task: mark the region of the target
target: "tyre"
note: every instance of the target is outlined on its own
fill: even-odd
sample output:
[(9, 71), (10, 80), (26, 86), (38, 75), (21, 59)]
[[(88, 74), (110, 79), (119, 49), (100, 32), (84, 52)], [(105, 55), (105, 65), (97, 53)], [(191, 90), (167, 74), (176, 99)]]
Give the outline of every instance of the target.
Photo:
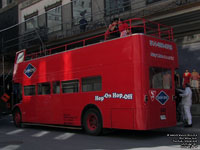
[(95, 109), (90, 109), (84, 114), (83, 121), (83, 126), (86, 133), (92, 135), (100, 135), (102, 132), (102, 120), (100, 112)]
[(21, 113), (19, 109), (15, 109), (13, 113), (13, 120), (16, 127), (22, 127), (22, 118)]

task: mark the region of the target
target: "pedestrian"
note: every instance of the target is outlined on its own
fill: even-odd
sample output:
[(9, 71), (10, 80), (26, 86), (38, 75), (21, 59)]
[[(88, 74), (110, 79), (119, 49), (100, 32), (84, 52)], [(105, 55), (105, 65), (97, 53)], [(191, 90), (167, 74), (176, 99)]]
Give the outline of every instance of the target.
[(186, 84), (190, 84), (191, 73), (186, 69), (185, 73), (183, 75), (183, 80), (182, 85), (184, 89)]
[(175, 90), (175, 95), (176, 109), (176, 116), (177, 122), (183, 121), (183, 115), (182, 117), (183, 114), (181, 102), (182, 98), (180, 95), (181, 93), (182, 92), (178, 91), (177, 87)]
[(80, 32), (85, 32), (86, 31), (86, 27), (88, 24), (87, 20), (83, 17), (79, 22), (80, 26)]
[(192, 103), (192, 92), (189, 84), (187, 82), (185, 85), (185, 90), (180, 90), (179, 88), (179, 92), (180, 91), (183, 93), (179, 95), (182, 97), (182, 101), (181, 101), (183, 108), (184, 116), (183, 116), (186, 121), (186, 123), (185, 127), (192, 127), (192, 117), (190, 109), (191, 109)]
[(175, 88), (180, 88), (180, 76), (175, 70), (174, 76)]
[(193, 103), (197, 104), (199, 100), (199, 74), (194, 68), (193, 71), (191, 74), (191, 86), (193, 94)]
[(191, 87), (194, 88), (199, 88), (199, 73), (195, 70), (197, 69), (193, 69), (193, 72), (191, 74)]

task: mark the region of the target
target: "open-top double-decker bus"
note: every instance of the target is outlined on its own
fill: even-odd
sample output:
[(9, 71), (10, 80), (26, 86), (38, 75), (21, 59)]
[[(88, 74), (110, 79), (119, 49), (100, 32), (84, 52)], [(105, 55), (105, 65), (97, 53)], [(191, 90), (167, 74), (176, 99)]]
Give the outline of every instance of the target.
[[(138, 130), (147, 130), (168, 127), (176, 125), (176, 109), (174, 97), (175, 93), (174, 80), (174, 71), (178, 66), (176, 45), (173, 41), (173, 31), (171, 27), (139, 18), (135, 18), (126, 21), (129, 25), (132, 34), (126, 37), (122, 37), (106, 40), (108, 35), (104, 34), (67, 44), (35, 53), (29, 54), (24, 50), (17, 52), (14, 67), (13, 78), (15, 94), (14, 94), (15, 104), (13, 108), (13, 114), (15, 125), (19, 127), (22, 123), (26, 123), (69, 126), (83, 127), (87, 133), (94, 135), (100, 134), (103, 128)], [(139, 29), (144, 33), (133, 33)]]

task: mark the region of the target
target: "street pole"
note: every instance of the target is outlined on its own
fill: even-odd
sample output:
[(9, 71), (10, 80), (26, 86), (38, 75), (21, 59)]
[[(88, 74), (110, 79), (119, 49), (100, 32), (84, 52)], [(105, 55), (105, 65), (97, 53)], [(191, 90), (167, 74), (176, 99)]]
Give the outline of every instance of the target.
[(5, 93), (5, 78), (4, 74), (5, 74), (4, 61), (4, 55), (2, 55), (2, 61), (3, 75), (3, 79), (2, 77), (3, 81), (3, 93)]
[[(4, 73), (5, 75), (4, 61), (4, 55), (2, 55), (2, 80), (3, 80), (2, 84), (3, 82), (2, 89), (3, 87), (2, 92), (5, 93), (5, 78)], [(2, 41), (1, 48), (1, 53), (3, 53), (3, 48), (4, 46), (3, 45), (4, 41), (2, 36), (1, 43)], [(0, 91), (0, 93), (1, 93), (1, 92)]]

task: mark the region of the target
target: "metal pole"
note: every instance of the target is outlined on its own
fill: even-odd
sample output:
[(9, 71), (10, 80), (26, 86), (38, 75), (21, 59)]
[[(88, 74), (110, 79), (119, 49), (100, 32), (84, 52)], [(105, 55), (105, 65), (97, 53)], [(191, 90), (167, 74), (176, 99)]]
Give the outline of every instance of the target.
[(36, 33), (36, 34), (38, 37), (40, 41), (42, 46), (42, 50), (45, 50), (45, 46), (37, 30), (35, 26), (34, 25), (34, 29)]
[(3, 71), (3, 93), (5, 93), (5, 78), (4, 74), (5, 74), (4, 61), (4, 55), (2, 55), (2, 63), (3, 67), (2, 65)]

